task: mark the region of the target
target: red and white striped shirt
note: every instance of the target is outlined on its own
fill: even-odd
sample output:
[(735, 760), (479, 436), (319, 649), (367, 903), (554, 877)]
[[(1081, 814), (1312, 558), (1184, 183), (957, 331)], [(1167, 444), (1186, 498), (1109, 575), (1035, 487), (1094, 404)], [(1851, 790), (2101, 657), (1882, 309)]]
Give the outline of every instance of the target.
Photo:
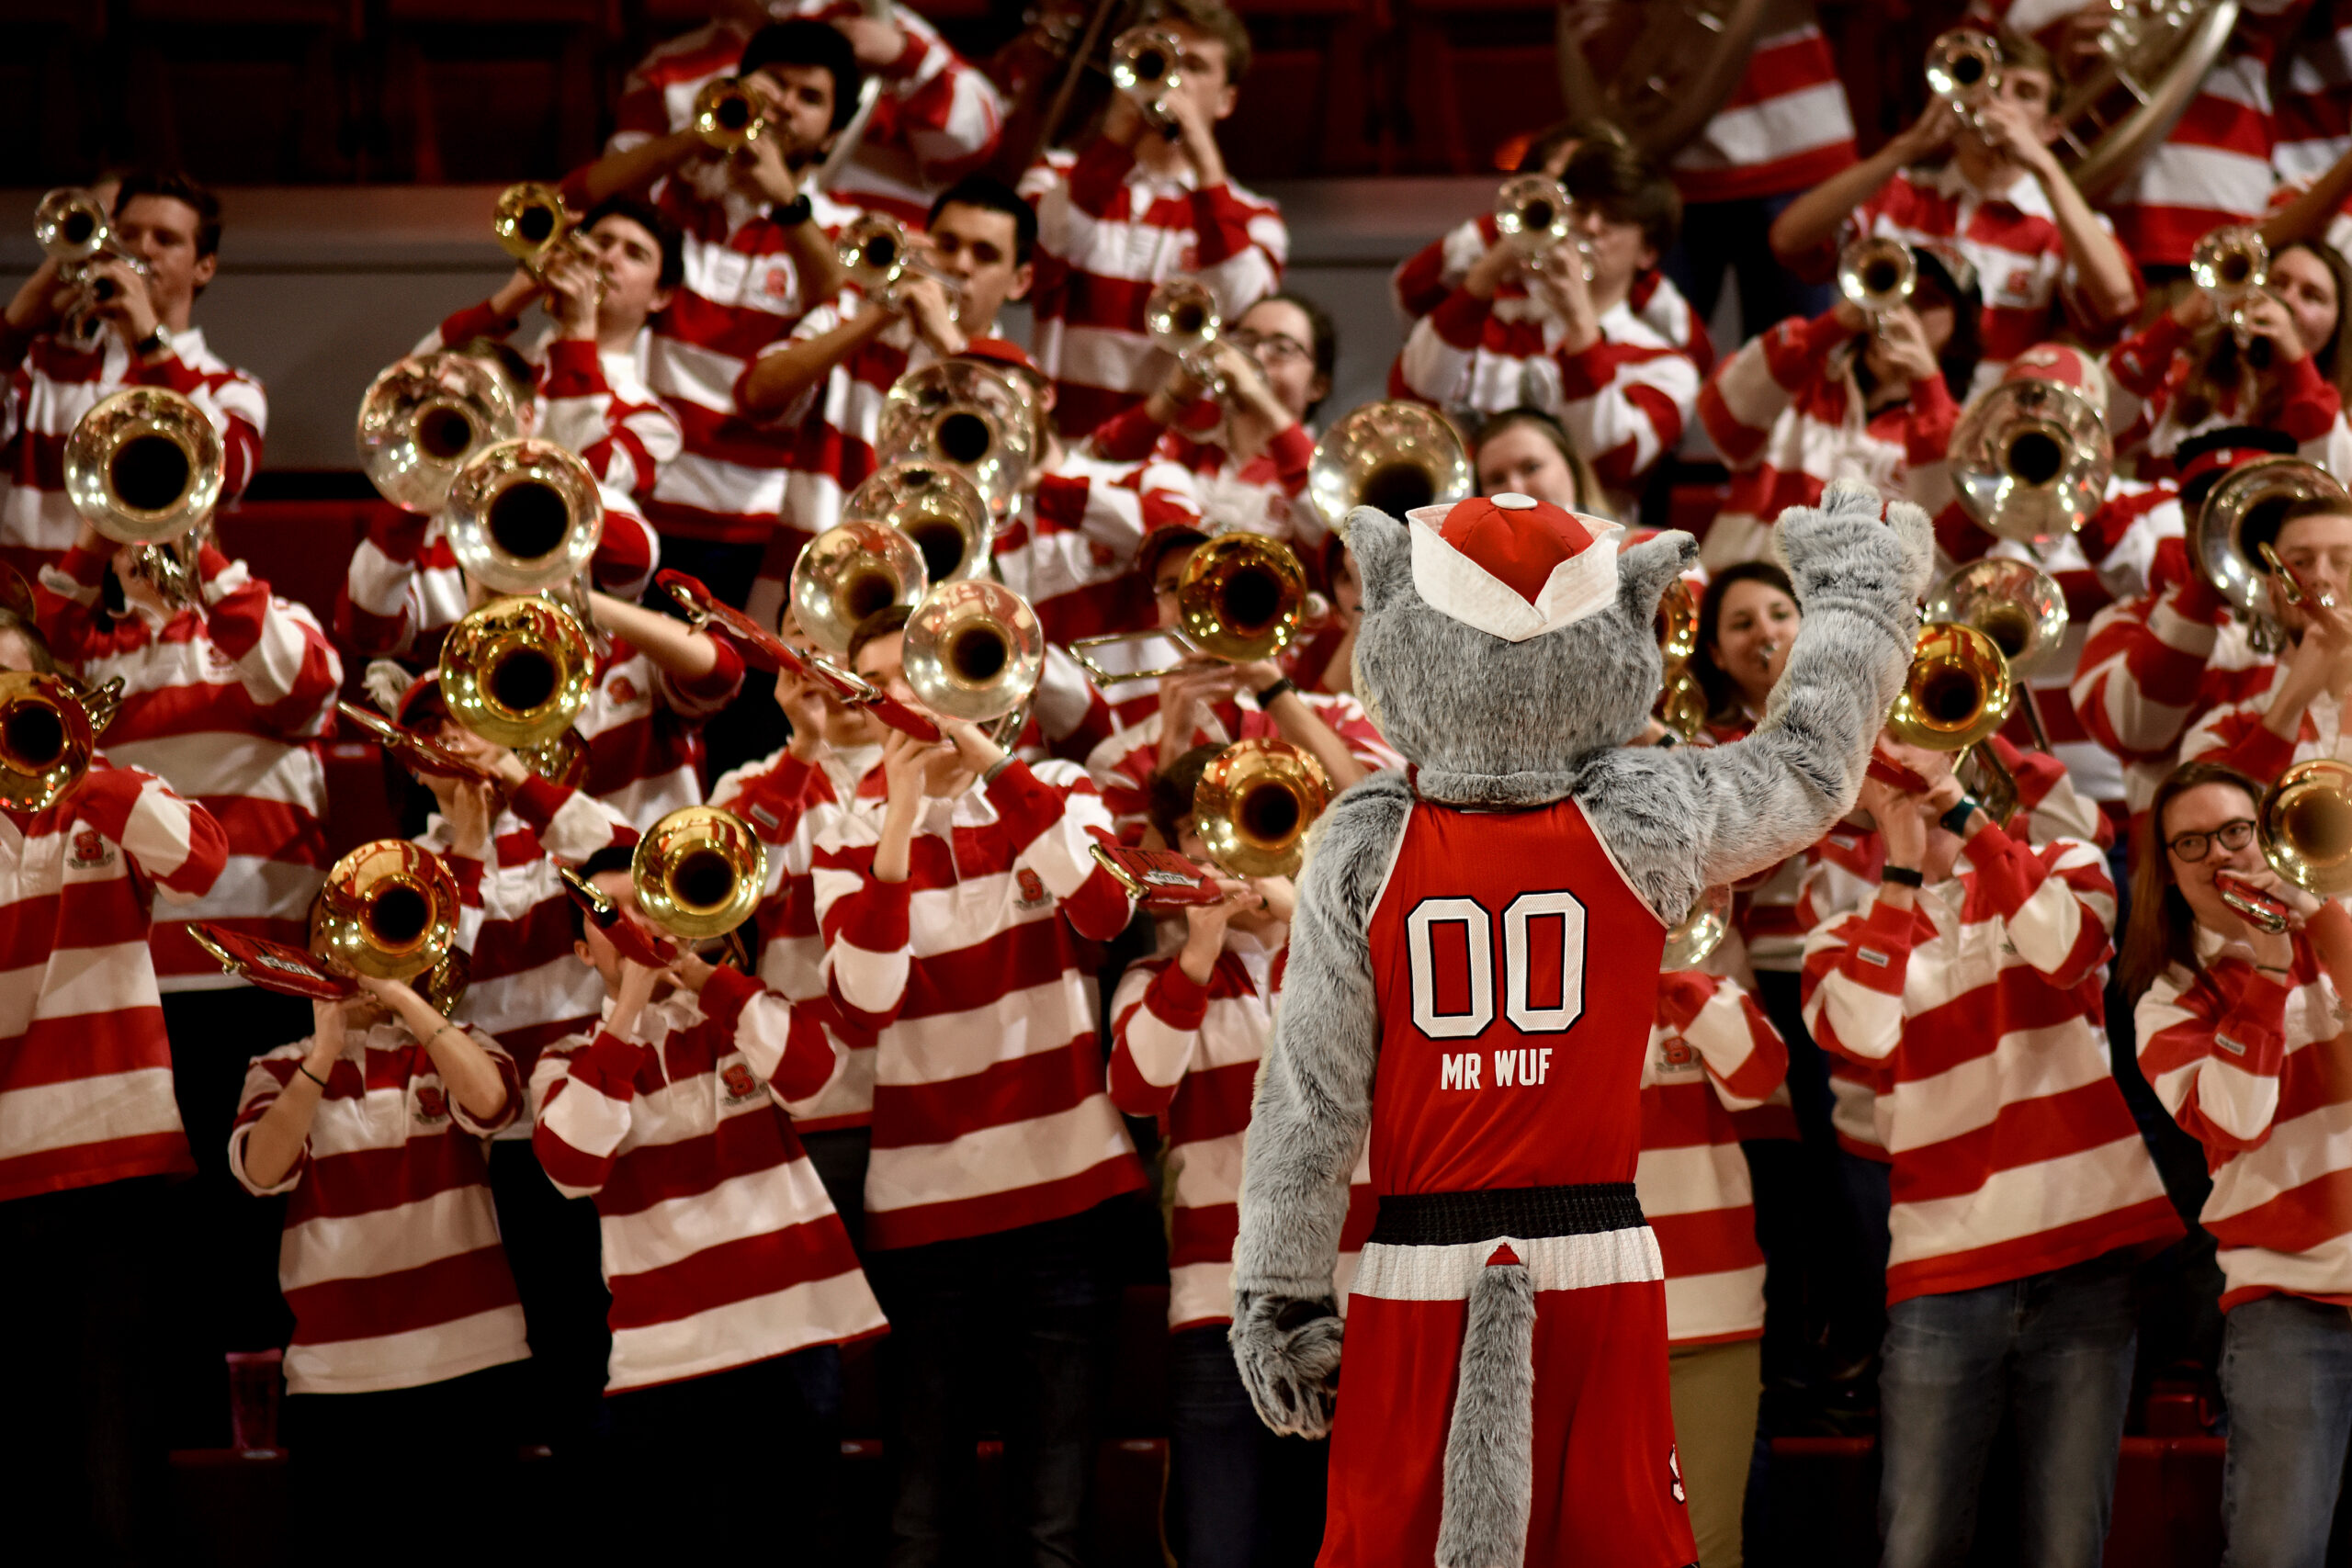
[(1700, 389), (1700, 373), (1693, 360), (1644, 323), (1623, 300), (1599, 317), (1600, 339), (1575, 355), (1560, 348), (1565, 323), (1528, 296), (1478, 299), (1465, 288), (1458, 288), (1412, 328), (1391, 373), (1391, 391), (1433, 403), (1450, 412), (1488, 415), (1528, 405), (1556, 415), (1578, 451), (1589, 457), (1618, 515), (1631, 516), (1637, 506), (1640, 479), (1660, 457), (1676, 447)]
[(1319, 552), (1329, 530), (1316, 506), (1303, 499), (1315, 439), (1297, 423), (1276, 434), (1258, 456), (1238, 466), (1223, 444), (1215, 404), (1204, 401), (1171, 427), (1157, 423), (1141, 402), (1102, 424), (1088, 440), (1093, 454), (1113, 462), (1141, 462), (1155, 456), (1188, 473), (1204, 525), (1211, 533), (1249, 532), (1291, 544), (1305, 559)]
[(1192, 276), (1211, 291), (1222, 321), (1233, 322), (1256, 301), (1278, 288), (1290, 242), (1278, 205), (1231, 182), (1200, 188), (1189, 164), (1164, 176), (1147, 170), (1127, 149), (1099, 136), (1080, 155), (1055, 152), (1023, 178), (1022, 192), (1039, 210), (1033, 312), (1035, 360), (1057, 387), (1056, 424), (1072, 436), (1082, 436), (1148, 394), (1172, 362), (1152, 344), (1143, 324), (1147, 302), (1154, 288), (1174, 276)]
[(2225, 1285), (2221, 1303), (2224, 1311), (2262, 1295), (2279, 1292), (2352, 1307), (2352, 1210), (2344, 1200), (2352, 1184), (2352, 1100), (2344, 1089), (2345, 1006), (2305, 934), (2293, 936), (2294, 957), (2284, 984), (2235, 958), (2219, 958), (2222, 938), (2200, 926), (2194, 934), (2199, 968), (2168, 967), (2136, 1005), (2139, 1059), (2150, 1083), (2178, 1123), (2204, 1145), (2213, 1185), (2199, 1219), (2217, 1240)]
[(1760, 1337), (1764, 1318), (1764, 1257), (1756, 1237), (1751, 1182), (1736, 1111), (1755, 1110), (1771, 1098), (1786, 1078), (1787, 1049), (1756, 1002), (1736, 982), (1695, 971), (1663, 975), (1641, 1081), (1641, 1136), (1635, 1184), (1643, 1213), (1657, 1238), (1665, 1268), (1668, 1342), (1683, 1347)]
[(2047, 194), (2033, 176), (2020, 172), (1999, 195), (1987, 195), (1972, 186), (1955, 160), (1933, 168), (1898, 172), (1851, 213), (1840, 233), (1792, 265), (1826, 276), (1843, 244), (1859, 236), (1880, 235), (1912, 245), (1944, 244), (1957, 251), (1975, 269), (1983, 303), (1980, 323), (1982, 352), (1970, 396), (1996, 382), (2011, 358), (2063, 330), (2095, 336), (2102, 327), (2078, 298), (2079, 268), (2069, 255)]
[[(2186, 109), (2157, 145), (2100, 200), (2127, 252), (2142, 265), (2186, 265), (2197, 240), (2213, 228), (2258, 217), (2271, 187), (2273, 129), (2268, 65), (2291, 14), (2300, 15), (2306, 0), (2242, 0), (2241, 15), (2228, 46), (2204, 76)], [(2013, 31), (2053, 41), (2067, 17), (2083, 8), (2079, 0), (1973, 0), (1969, 12), (1973, 18), (2001, 22)]]
[[(857, 148), (842, 170), (836, 192), (843, 200), (920, 224), (938, 191), (984, 164), (996, 145), (1003, 117), (1001, 96), (989, 77), (956, 54), (924, 17), (900, 6), (891, 18), (907, 39), (900, 57), (874, 72), (882, 87)], [(737, 23), (720, 19), (658, 45), (627, 77), (615, 110), (616, 127), (606, 150), (616, 153), (689, 125), (698, 91), (713, 78), (736, 73), (749, 34)], [(858, 0), (803, 0), (797, 5), (770, 5), (770, 14), (834, 20), (866, 15)]]
[(2191, 723), (2179, 743), (2179, 761), (2206, 761), (2226, 764), (2261, 784), (2271, 782), (2295, 762), (2338, 755), (2344, 729), (2345, 708), (2339, 699), (2324, 691), (2313, 697), (2304, 710), (2293, 740), (2273, 735), (2265, 723), (2282, 665), (2273, 659), (2245, 671), (2231, 699), (2210, 706)]
[[(1087, 759), (1087, 770), (1124, 836), (1133, 839), (1148, 817), (1150, 779), (1159, 767), (1161, 717), (1155, 682), (1137, 682), (1128, 686), (1150, 696), (1149, 705), (1137, 716), (1121, 713), (1123, 728), (1095, 747)], [(1357, 698), (1349, 694), (1300, 693), (1301, 699), (1338, 735), (1351, 755), (1369, 771), (1402, 770), (1405, 760), (1385, 741)], [(1253, 694), (1246, 707), (1238, 695), (1207, 707), (1183, 750), (1205, 744), (1227, 745), (1244, 739), (1283, 737), (1279, 725), (1258, 707)]]
[(835, 1071), (835, 1055), (816, 1019), (732, 970), (718, 969), (696, 996), (677, 990), (649, 1005), (626, 1034), (605, 1026), (570, 1037), (543, 1053), (531, 1077), (536, 1151), (549, 1178), (567, 1197), (593, 1196), (599, 1211), (613, 1337), (607, 1393), (703, 1376), (818, 1345), (874, 1337), (887, 1328), (840, 1219), (798, 1141), (787, 1111), (820, 1090)]
[[(1122, 976), (1110, 1010), (1114, 1033), (1108, 1084), (1113, 1100), (1126, 1116), (1158, 1118), (1164, 1132), (1164, 1159), (1171, 1190), (1170, 1326), (1172, 1332), (1231, 1320), (1232, 1263), (1244, 1147), (1256, 1077), (1272, 1030), (1286, 929), (1279, 926), (1260, 934), (1232, 930), (1205, 985), (1195, 983), (1179, 967), (1175, 947), (1130, 966)], [(1358, 1155), (1334, 1279), (1336, 1299), (1343, 1302), (1374, 1216), (1368, 1147)], [(1181, 948), (1184, 927), (1174, 921), (1170, 939)]]
[(992, 553), (999, 576), (1035, 608), (1047, 641), (1065, 646), (1081, 637), (1148, 628), (1157, 615), (1151, 586), (1133, 570), (1145, 535), (1164, 526), (1201, 527), (1204, 522), (1190, 473), (1170, 461), (1152, 457), (1138, 462), (1106, 459), (1066, 449), (999, 527)]
[(2079, 839), (2057, 838), (2036, 849), (1980, 817), (1953, 875), (1918, 891), (1909, 910), (1878, 900), (1814, 930), (1805, 946), (1805, 1021), (1823, 1049), (1881, 1068), (1875, 1127), (1894, 1163), (1888, 1301), (1968, 1290), (2065, 1267), (2120, 1247), (2170, 1242), (2181, 1229), (2111, 1072), (2098, 1008), (2115, 896), (2098, 848)]
[(507, 1100), (498, 1118), (481, 1122), (447, 1089), (428, 1053), (397, 1021), (348, 1034), (321, 1097), (306, 1143), (280, 1181), (263, 1187), (246, 1172), (250, 1133), (303, 1066), (314, 1037), (278, 1046), (252, 1063), (229, 1142), (229, 1166), (240, 1183), (255, 1195), (288, 1194), (277, 1276), (296, 1325), (284, 1361), (292, 1393), (368, 1393), (435, 1382), (528, 1358), (523, 1311), (500, 1236), (481, 1141), (513, 1122), (520, 1112), (523, 1085), (512, 1058), (492, 1039), (469, 1035), (495, 1065)]
[[(2206, 346), (2165, 312), (2114, 349), (2107, 358), (2107, 420), (2119, 455), (2138, 454), (2142, 478), (2169, 478), (2175, 471), (2173, 457), (2182, 442), (2205, 432), (2256, 422), (2257, 411), (2237, 405), (2233, 395), (2212, 403), (2182, 395)], [(2290, 435), (2299, 445), (2298, 456), (2340, 477), (2352, 474), (2352, 429), (2347, 429), (2338, 389), (2321, 376), (2314, 360), (2309, 356), (2277, 365), (2270, 373), (2279, 399), (2276, 414), (2260, 416), (2259, 423)]]
[(1854, 334), (1830, 312), (1810, 321), (1792, 317), (1749, 341), (1712, 374), (1698, 396), (1697, 414), (1732, 475), (1727, 502), (1708, 529), (1708, 559), (1721, 564), (1766, 555), (1771, 525), (1787, 507), (1815, 505), (1831, 479), (1863, 477), (1882, 493), (1911, 499), (1934, 515), (1951, 501), (1947, 449), (1961, 411), (1939, 376), (1912, 383), (1908, 399), (1871, 411), (1854, 373)]
[[(1392, 300), (1406, 329), (1433, 310), (1462, 285), (1472, 266), (1498, 242), (1499, 234), (1491, 210), (1465, 220), (1400, 264), (1391, 276)], [(1671, 346), (1690, 356), (1703, 375), (1714, 364), (1714, 349), (1705, 325), (1665, 273), (1654, 268), (1635, 274), (1625, 301), (1634, 315)], [(1498, 299), (1526, 297), (1525, 284), (1512, 279), (1498, 286)]]
[(28, 349), (11, 333), (0, 331), (0, 343), (16, 343), (23, 357), (11, 367), (0, 406), (0, 559), (31, 580), (72, 546), (82, 520), (64, 492), (63, 457), (66, 440), (84, 414), (106, 397), (130, 386), (162, 387), (184, 394), (211, 420), (222, 441), (223, 478), (220, 504), (227, 505), (240, 496), (260, 465), (267, 403), (259, 381), (210, 353), (200, 327), (173, 334), (173, 353), (156, 365), (134, 364), (117, 333), (108, 329), (92, 349), (73, 349), (53, 336), (34, 337)]
[(173, 1066), (149, 945), (152, 896), (186, 905), (208, 892), (224, 864), (228, 845), (218, 822), (152, 775), (94, 759), (88, 774), (66, 797), (35, 816), (0, 812), (0, 1201), (137, 1177), (192, 1170), (174, 1091)]
[(326, 775), (313, 743), (331, 731), (343, 666), (309, 608), (272, 595), (270, 586), (208, 544), (198, 558), (203, 605), (166, 615), (135, 604), (112, 619), (100, 613), (100, 590), (110, 570), (110, 555), (73, 549), (43, 574), (37, 597), (42, 631), (54, 655), (92, 687), (120, 677), (123, 702), (103, 737), (111, 759), (164, 777), (182, 797), (203, 806), (226, 835), (228, 862), (201, 900), (153, 926), (153, 967), (163, 991), (221, 989), (240, 985), (187, 936), (187, 920), (203, 919), (296, 946), (307, 944), (307, 912), (328, 865)]
[(1816, 21), (1808, 17), (1799, 27), (1754, 39), (1745, 72), (1724, 104), (1673, 158), (1668, 170), (1687, 203), (1729, 202), (1806, 190), (1855, 162), (1854, 125), (1834, 58)]
[(2344, 0), (2320, 0), (2287, 49), (2282, 68), (2274, 74), (2275, 110), (2272, 169), (2283, 185), (2304, 186), (2321, 175), (2352, 146), (2352, 5)]
[[(935, 361), (937, 355), (902, 315), (831, 368), (823, 378), (775, 419), (776, 427), (798, 430), (799, 450), (786, 485), (786, 509), (794, 532), (775, 541), (762, 575), (786, 581), (801, 534), (819, 535), (839, 522), (844, 497), (881, 467), (876, 448), (881, 417), (889, 389), (907, 372)], [(865, 296), (854, 288), (808, 310), (787, 337), (769, 345), (763, 354), (781, 352), (834, 331), (862, 312)]]
[[(988, 787), (922, 804), (905, 882), (884, 883), (872, 876), (878, 818), (820, 806), (814, 823), (816, 901), (831, 993), (846, 1021), (877, 1035), (871, 1156), (865, 1189), (865, 1244), (885, 1249), (984, 1235), (1075, 1214), (1145, 1183), (1136, 1151), (1106, 1092), (1092, 963), (1080, 942), (1106, 942), (1125, 929), (1132, 906), (1119, 886), (1088, 852), (1109, 838), (1110, 816), (1081, 773), (1069, 763), (1011, 764)], [(879, 770), (861, 784), (861, 795), (881, 792)]]

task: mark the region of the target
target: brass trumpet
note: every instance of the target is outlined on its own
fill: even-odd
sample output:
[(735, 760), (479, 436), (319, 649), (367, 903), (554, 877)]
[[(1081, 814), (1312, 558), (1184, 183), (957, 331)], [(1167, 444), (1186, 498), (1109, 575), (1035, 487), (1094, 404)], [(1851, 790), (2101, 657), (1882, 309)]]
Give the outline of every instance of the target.
[(506, 186), (495, 202), (492, 231), (502, 248), (530, 274), (544, 282), (547, 267), (566, 249), (593, 264), (577, 233), (580, 219), (570, 210), (557, 187), (537, 182), (522, 182)]
[(1928, 750), (1963, 753), (1954, 767), (1990, 816), (2006, 822), (2017, 806), (2016, 782), (1991, 746), (1984, 745), (2006, 719), (2018, 692), (2006, 660), (1991, 637), (1971, 626), (1939, 621), (1923, 626), (1915, 645), (1915, 657), (1883, 728), (1899, 741)]
[(1306, 493), (1329, 527), (1344, 536), (1346, 516), (1358, 506), (1369, 506), (1400, 519), (1417, 507), (1449, 503), (1471, 496), (1476, 484), (1467, 447), (1453, 425), (1436, 411), (1419, 403), (1378, 400), (1355, 409), (1333, 424), (1317, 443), (1309, 462)]
[(69, 676), (22, 671), (0, 672), (0, 807), (22, 815), (41, 812), (71, 792), (86, 772), (97, 740), (118, 705), (122, 683), (119, 676), (93, 693)]
[(1839, 293), (1868, 317), (1873, 333), (1883, 332), (1883, 316), (1907, 304), (1917, 286), (1917, 261), (1908, 245), (1883, 236), (1864, 236), (1849, 243), (1840, 254), (1837, 274)]
[(2257, 839), (2267, 862), (2285, 879), (2324, 898), (2352, 891), (2352, 766), (2331, 758), (2316, 758), (2290, 766), (2265, 793), (2257, 807)]
[(1957, 501), (1973, 521), (1995, 536), (2029, 543), (2078, 531), (2101, 505), (2114, 466), (2113, 446), (2101, 416), (2084, 395), (2061, 382), (2019, 378), (1996, 384), (1971, 404), (1954, 430), (1949, 450)]
[(762, 135), (766, 128), (761, 103), (738, 77), (720, 77), (708, 82), (697, 94), (693, 106), (692, 125), (696, 135), (707, 146), (722, 152), (734, 153)]
[(904, 634), (902, 665), (907, 682), (928, 711), (942, 717), (982, 723), (1004, 719), (1026, 707), (1042, 672), (1046, 645), (1043, 630), (1030, 604), (1012, 590), (988, 580), (942, 583), (930, 590), (911, 613)]
[(914, 605), (930, 586), (922, 553), (904, 533), (885, 525), (855, 519), (839, 524), (805, 546), (792, 569), (789, 592), (795, 620), (802, 630), (821, 648), (835, 655), (845, 655), (857, 626), (870, 615), (894, 604)]
[(630, 873), (638, 907), (647, 919), (672, 934), (689, 941), (718, 936), (742, 924), (756, 909), (765, 891), (767, 863), (765, 847), (743, 819), (720, 807), (695, 805), (667, 814), (644, 833), (635, 851)]
[(1513, 176), (1500, 186), (1492, 214), (1498, 234), (1521, 253), (1526, 264), (1539, 270), (1550, 270), (1559, 243), (1574, 242), (1585, 282), (1593, 281), (1595, 264), (1590, 241), (1574, 228), (1574, 202), (1563, 184), (1553, 176), (1536, 173)]
[(2327, 472), (2296, 458), (2280, 456), (2259, 458), (2229, 470), (2213, 486), (2187, 526), (2189, 557), (2208, 581), (2245, 624), (2257, 651), (2275, 651), (2285, 644), (2285, 629), (2274, 615), (2268, 593), (2269, 569), (2260, 551), (2274, 541), (2284, 512), (2299, 502), (2323, 499), (2352, 510), (2352, 495)]
[(481, 360), (463, 354), (443, 351), (405, 357), (380, 372), (363, 397), (356, 432), (359, 454), (370, 481), (387, 500), (407, 511), (428, 513), (442, 510), (459, 469), (485, 446), (516, 438), (521, 423), (504, 378)]
[(1659, 965), (1660, 974), (1693, 969), (1706, 961), (1728, 934), (1733, 900), (1730, 887), (1717, 886), (1704, 889), (1680, 921), (1668, 930)]
[(993, 521), (989, 504), (960, 469), (940, 463), (916, 460), (892, 463), (868, 477), (842, 502), (843, 521), (866, 523), (894, 530), (910, 541), (920, 552), (923, 572), (931, 581), (953, 581), (985, 575), (990, 561)]
[(451, 716), (470, 730), (497, 744), (521, 749), (549, 741), (570, 728), (584, 705), (594, 680), (594, 655), (587, 634), (571, 612), (547, 599), (531, 595), (497, 599), (470, 612), (449, 630), (438, 663), (441, 691)]
[(1311, 755), (1285, 740), (1261, 737), (1229, 745), (1210, 761), (1197, 784), (1193, 801), (1194, 824), (1211, 858), (1230, 875), (1242, 878), (1295, 874), (1303, 862), (1308, 830), (1332, 797), (1325, 772)]
[(1657, 717), (1684, 740), (1693, 739), (1704, 727), (1708, 705), (1703, 688), (1689, 669), (1689, 661), (1697, 649), (1700, 605), (1689, 580), (1677, 577), (1661, 596), (1655, 625), (1662, 660), (1662, 691), (1655, 710)]
[(539, 592), (574, 582), (587, 569), (601, 536), (604, 508), (594, 477), (579, 457), (551, 441), (524, 438), (500, 442), (477, 451), (456, 473), (448, 491), (443, 523), (451, 551), (463, 570), (491, 590), (506, 595)]
[(950, 299), (951, 311), (960, 306), (964, 290), (962, 280), (937, 269), (923, 259), (904, 225), (885, 213), (868, 212), (845, 224), (836, 241), (837, 258), (849, 278), (866, 297), (893, 310), (899, 309), (899, 289), (908, 276), (928, 278), (941, 285)]
[(2218, 228), (2202, 236), (2194, 245), (2189, 264), (2190, 277), (2199, 289), (2215, 298), (2217, 306), (2234, 301), (2266, 285), (2270, 256), (2269, 248), (2259, 230), (2250, 224), (2229, 224)]
[(1176, 358), (1188, 376), (1202, 384), (1211, 398), (1222, 403), (1232, 392), (1223, 374), (1207, 359), (1223, 330), (1214, 294), (1206, 287), (1192, 277), (1175, 277), (1159, 285), (1148, 299), (1145, 318), (1146, 330), (1154, 346)]
[(68, 342), (85, 345), (94, 339), (98, 322), (93, 307), (112, 299), (118, 285), (112, 278), (97, 274), (93, 264), (104, 260), (124, 265), (143, 279), (151, 275), (145, 260), (129, 251), (116, 239), (107, 209), (90, 191), (78, 187), (62, 187), (48, 192), (35, 209), (34, 235), (46, 254), (58, 264), (55, 276), (59, 284), (81, 289), (60, 329), (60, 336)]
[(1136, 104), (1147, 123), (1170, 141), (1182, 134), (1167, 102), (1182, 85), (1182, 43), (1173, 33), (1157, 26), (1144, 25), (1127, 28), (1112, 41), (1109, 70), (1114, 88)]
[(1983, 131), (1982, 107), (1998, 88), (2001, 77), (1999, 47), (1993, 37), (1978, 29), (1964, 28), (1943, 32), (1932, 41), (1926, 62), (1926, 76), (1932, 94), (1951, 105), (1965, 125), (1979, 132)]
[(329, 871), (313, 912), (313, 949), (349, 972), (376, 978), (407, 980), (435, 968), (451, 953), (457, 932), (460, 899), (454, 878), (438, 856), (406, 840), (390, 839), (367, 842), (345, 855)]
[(111, 394), (84, 414), (67, 439), (63, 457), (65, 489), (74, 506), (100, 534), (116, 542), (141, 547), (136, 568), (175, 608), (198, 603), (195, 557), (221, 490), (225, 469), (221, 437), (209, 416), (181, 394), (164, 388), (134, 387)]
[(1043, 457), (1038, 422), (1028, 393), (1009, 375), (973, 361), (951, 359), (933, 362), (901, 376), (888, 394), (877, 430), (876, 456), (885, 465), (910, 459), (953, 468), (968, 479), (993, 513), (1001, 514), (1018, 495), (1032, 466)]
[(1234, 664), (1269, 659), (1289, 645), (1303, 618), (1306, 590), (1306, 570), (1287, 545), (1252, 533), (1220, 534), (1197, 547), (1186, 563), (1176, 588), (1179, 619), (1176, 629), (1122, 633), (1076, 639), (1069, 646), (1072, 656), (1102, 686), (1164, 677), (1192, 667), (1183, 662), (1139, 671), (1112, 670), (1099, 662), (1092, 650), (1114, 645), (1159, 641)]

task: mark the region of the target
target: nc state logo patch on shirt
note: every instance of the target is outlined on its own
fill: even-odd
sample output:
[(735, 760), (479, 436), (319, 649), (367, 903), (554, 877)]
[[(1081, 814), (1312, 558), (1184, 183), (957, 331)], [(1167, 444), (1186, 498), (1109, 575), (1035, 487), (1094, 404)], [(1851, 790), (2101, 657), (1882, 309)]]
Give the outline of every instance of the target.
[(1699, 1056), (1688, 1041), (1679, 1036), (1672, 1036), (1664, 1042), (1661, 1048), (1660, 1060), (1662, 1070), (1669, 1072), (1686, 1072), (1696, 1069), (1700, 1064)]
[(112, 847), (96, 829), (85, 827), (76, 830), (71, 840), (67, 863), (71, 868), (78, 870), (101, 869), (114, 865), (114, 852)]
[(720, 1079), (727, 1092), (729, 1104), (739, 1104), (758, 1095), (759, 1084), (745, 1065), (740, 1062), (733, 1062), (727, 1065), (720, 1073)]
[(606, 691), (612, 702), (618, 705), (628, 705), (639, 701), (639, 693), (632, 682), (626, 674), (615, 676), (607, 684)]
[(413, 1117), (420, 1124), (435, 1125), (447, 1120), (449, 1115), (446, 1093), (439, 1087), (429, 1085), (418, 1086), (415, 1093)]
[(782, 267), (771, 267), (765, 274), (763, 283), (763, 292), (779, 299), (788, 298), (792, 294), (794, 283), (793, 276), (789, 269)]
[(1023, 867), (1016, 870), (1015, 878), (1019, 907), (1024, 909), (1032, 909), (1042, 906), (1049, 900), (1049, 896), (1037, 874), (1030, 868)]

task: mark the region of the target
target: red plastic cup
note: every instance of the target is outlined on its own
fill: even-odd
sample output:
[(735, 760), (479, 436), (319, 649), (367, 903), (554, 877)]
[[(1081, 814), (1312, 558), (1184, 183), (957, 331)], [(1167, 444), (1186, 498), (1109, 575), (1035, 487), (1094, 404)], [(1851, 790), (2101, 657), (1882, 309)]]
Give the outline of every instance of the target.
[(249, 1456), (274, 1455), (278, 1452), (278, 1419), (282, 1378), (282, 1350), (274, 1348), (261, 1351), (225, 1353), (230, 1384), (232, 1448)]

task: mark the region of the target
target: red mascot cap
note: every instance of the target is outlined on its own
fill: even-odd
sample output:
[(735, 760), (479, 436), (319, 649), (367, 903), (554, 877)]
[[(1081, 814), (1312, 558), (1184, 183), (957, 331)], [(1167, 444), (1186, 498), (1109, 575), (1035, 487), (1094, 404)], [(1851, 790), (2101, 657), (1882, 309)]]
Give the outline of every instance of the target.
[(1503, 640), (1521, 643), (1605, 609), (1616, 593), (1619, 525), (1512, 492), (1414, 510), (1408, 513), (1415, 587), (1426, 603), (1451, 617)]

